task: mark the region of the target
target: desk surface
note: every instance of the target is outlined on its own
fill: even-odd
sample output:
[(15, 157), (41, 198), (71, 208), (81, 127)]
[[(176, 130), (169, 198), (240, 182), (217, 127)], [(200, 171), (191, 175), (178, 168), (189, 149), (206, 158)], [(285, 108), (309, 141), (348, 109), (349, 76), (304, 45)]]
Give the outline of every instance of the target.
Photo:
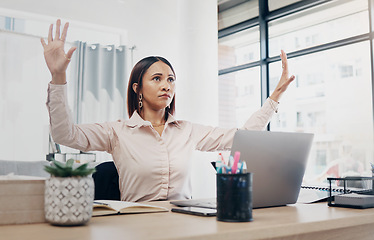
[[(229, 223), (216, 221), (216, 217), (202, 217), (170, 212), (105, 216), (92, 218), (87, 225), (75, 227), (59, 227), (46, 224), (33, 224), (0, 226), (0, 240), (25, 239), (51, 240), (74, 239), (86, 240), (127, 239), (244, 239), (327, 239), (369, 239), (373, 239), (374, 233), (374, 208), (364, 210), (328, 207), (326, 202), (315, 204), (298, 204), (282, 207), (259, 209), (253, 210), (254, 221), (246, 223)], [(166, 202), (153, 202), (152, 204), (163, 206), (170, 208), (174, 206)]]

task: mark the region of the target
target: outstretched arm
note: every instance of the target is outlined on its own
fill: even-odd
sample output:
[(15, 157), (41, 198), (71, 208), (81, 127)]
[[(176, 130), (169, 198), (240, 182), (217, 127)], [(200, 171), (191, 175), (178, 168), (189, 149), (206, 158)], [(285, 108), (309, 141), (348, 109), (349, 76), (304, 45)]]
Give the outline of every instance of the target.
[[(277, 86), (272, 94), (265, 102), (261, 109), (253, 113), (241, 129), (254, 130), (264, 130), (268, 124), (270, 120), (277, 108), (279, 99), (280, 99), (282, 94), (286, 91), (289, 85), (295, 78), (293, 75), (289, 77), (287, 57), (285, 52), (282, 50), (280, 55), (282, 62), (282, 66), (283, 70), (281, 78)], [(202, 151), (206, 151), (227, 150), (231, 148), (234, 136), (237, 129), (234, 128), (230, 129), (226, 129), (209, 127), (196, 124), (192, 124), (192, 135), (195, 139), (197, 143), (196, 145), (196, 149)]]
[(41, 42), (44, 49), (44, 55), (46, 63), (50, 72), (52, 76), (52, 84), (66, 84), (66, 70), (74, 51), (76, 50), (76, 47), (69, 48), (69, 52), (65, 53), (64, 48), (69, 23), (65, 23), (61, 36), (60, 35), (61, 20), (59, 18), (56, 22), (56, 29), (54, 39), (52, 34), (53, 30), (53, 24), (51, 24), (49, 28), (48, 39), (48, 43), (46, 43), (42, 37)]
[(50, 117), (50, 125), (52, 136), (55, 142), (67, 146), (84, 151), (89, 151), (94, 150), (111, 152), (112, 146), (111, 140), (113, 133), (111, 126), (107, 123), (99, 124), (81, 124), (77, 125), (73, 123), (72, 115), (67, 102), (66, 70), (71, 59), (72, 55), (76, 48), (72, 47), (66, 54), (64, 48), (68, 27), (68, 23), (65, 24), (60, 37), (60, 33), (61, 21), (57, 19), (56, 26), (56, 30), (54, 39), (52, 35), (53, 27), (52, 23), (50, 26), (48, 36), (48, 45), (42, 38), (41, 40), (44, 50), (45, 59), (49, 70), (52, 76), (52, 80), (48, 86), (48, 91), (47, 106)]

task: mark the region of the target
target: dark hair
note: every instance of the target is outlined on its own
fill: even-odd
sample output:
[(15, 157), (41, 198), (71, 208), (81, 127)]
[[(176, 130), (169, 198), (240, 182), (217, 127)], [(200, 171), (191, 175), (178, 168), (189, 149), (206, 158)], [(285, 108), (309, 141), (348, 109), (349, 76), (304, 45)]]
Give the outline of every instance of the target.
[[(156, 62), (161, 61), (168, 65), (173, 72), (175, 77), (176, 77), (174, 70), (170, 62), (164, 58), (159, 56), (152, 56), (141, 59), (133, 68), (130, 77), (128, 85), (127, 94), (127, 104), (129, 119), (136, 110), (140, 114), (139, 103), (139, 93), (142, 88), (143, 77), (145, 72), (149, 69), (150, 66)], [(174, 115), (175, 107), (175, 94), (172, 101), (170, 104), (170, 108), (166, 106), (165, 117), (165, 121), (167, 118), (169, 113)], [(134, 91), (132, 87), (134, 83), (138, 84), (137, 92)]]

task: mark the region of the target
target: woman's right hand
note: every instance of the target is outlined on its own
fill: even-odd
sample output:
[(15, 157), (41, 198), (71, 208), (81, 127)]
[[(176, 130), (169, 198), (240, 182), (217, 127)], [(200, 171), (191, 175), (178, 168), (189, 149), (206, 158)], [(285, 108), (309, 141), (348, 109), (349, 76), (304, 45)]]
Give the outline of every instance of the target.
[(44, 50), (44, 55), (48, 68), (51, 73), (52, 77), (52, 84), (66, 84), (66, 70), (74, 51), (76, 50), (76, 47), (69, 48), (69, 52), (65, 53), (64, 48), (65, 41), (69, 24), (67, 22), (64, 26), (61, 36), (60, 35), (60, 30), (61, 22), (59, 18), (56, 23), (56, 30), (54, 40), (52, 34), (53, 28), (53, 24), (50, 25), (48, 36), (48, 45), (41, 37), (41, 42), (43, 46)]

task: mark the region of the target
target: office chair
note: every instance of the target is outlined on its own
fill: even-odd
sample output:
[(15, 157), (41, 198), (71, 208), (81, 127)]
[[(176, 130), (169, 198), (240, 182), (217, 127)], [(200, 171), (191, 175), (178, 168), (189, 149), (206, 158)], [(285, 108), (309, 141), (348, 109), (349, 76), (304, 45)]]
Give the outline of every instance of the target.
[(111, 162), (105, 162), (100, 164), (96, 166), (96, 171), (92, 176), (94, 180), (95, 190), (94, 199), (97, 200), (120, 200), (119, 181), (118, 173), (113, 161), (109, 161)]

